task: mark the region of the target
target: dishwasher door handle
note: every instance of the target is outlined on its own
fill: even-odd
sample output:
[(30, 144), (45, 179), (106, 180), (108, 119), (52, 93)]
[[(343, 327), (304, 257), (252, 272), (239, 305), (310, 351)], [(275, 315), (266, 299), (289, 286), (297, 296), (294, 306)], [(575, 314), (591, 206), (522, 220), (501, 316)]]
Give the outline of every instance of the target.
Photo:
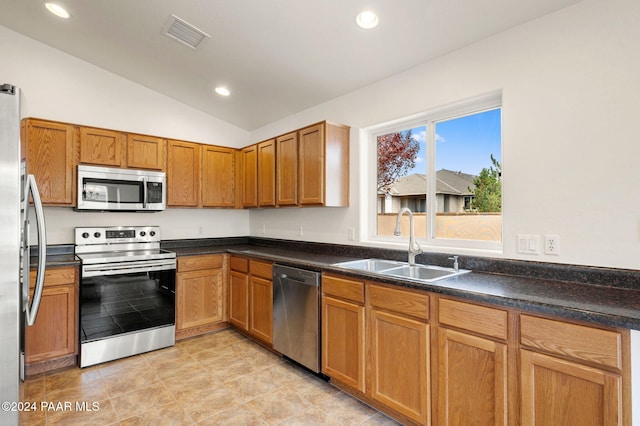
[(296, 277), (289, 276), (286, 274), (276, 274), (276, 279), (287, 280), (294, 281), (298, 283), (310, 286), (314, 286), (316, 287), (318, 286), (317, 282), (313, 281), (310, 281)]

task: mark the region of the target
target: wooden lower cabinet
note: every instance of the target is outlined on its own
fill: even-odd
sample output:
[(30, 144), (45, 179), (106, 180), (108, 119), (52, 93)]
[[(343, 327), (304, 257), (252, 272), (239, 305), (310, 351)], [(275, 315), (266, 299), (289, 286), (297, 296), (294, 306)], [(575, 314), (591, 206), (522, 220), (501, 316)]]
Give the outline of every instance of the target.
[(249, 277), (247, 273), (236, 271), (232, 269), (229, 274), (229, 322), (233, 325), (240, 329), (249, 332)]
[(353, 388), (363, 393), (365, 392), (365, 323), (364, 286), (363, 282), (324, 275), (322, 285), (323, 289), (322, 302), (322, 372), (328, 376)]
[(333, 383), (405, 424), (472, 425), (631, 425), (630, 334), (628, 330), (603, 328), (521, 313), (514, 310), (483, 305), (420, 291), (360, 281), (356, 278), (324, 274), (322, 284), (322, 370)]
[(438, 423), (442, 425), (464, 425), (471, 424), (508, 425), (508, 402), (507, 311), (481, 306), (470, 303), (441, 298), (438, 301), (439, 326), (438, 331)]
[[(77, 269), (73, 267), (65, 267), (63, 268), (48, 268), (46, 272), (42, 297), (35, 324), (25, 329), (25, 352), (26, 374), (30, 375), (65, 366), (75, 364), (78, 346), (78, 294)], [(35, 270), (30, 275), (32, 286), (35, 281)]]
[(176, 287), (176, 338), (182, 338), (204, 333), (223, 327), (226, 320), (226, 314), (225, 310), (226, 304), (224, 260), (225, 255), (215, 255), (193, 256), (178, 258), (178, 263)]
[(369, 309), (368, 321), (369, 331), (370, 373), (368, 394), (372, 399), (381, 403), (418, 424), (430, 424), (431, 420), (430, 411), (430, 349), (429, 296), (421, 292), (413, 292), (375, 285), (367, 285), (367, 305)]
[(600, 369), (526, 350), (520, 350), (522, 390), (521, 424), (525, 426), (532, 425), (573, 425), (577, 426), (602, 425), (623, 425), (622, 418), (621, 376)]
[(273, 306), (272, 265), (268, 263), (250, 260), (250, 278), (249, 282), (250, 294), (250, 334), (271, 346), (273, 341)]
[(273, 314), (272, 264), (239, 256), (231, 256), (229, 262), (230, 266), (229, 281), (229, 322), (237, 329), (248, 334), (270, 347), (273, 342), (272, 330)]
[(429, 341), (429, 325), (406, 317), (376, 310), (371, 310), (371, 330), (371, 394), (372, 398), (403, 414), (421, 424), (429, 423)]
[(520, 350), (521, 380), (521, 424), (526, 426), (551, 424), (574, 425), (617, 425), (630, 424), (632, 420), (625, 416), (623, 406), (623, 359), (628, 348), (627, 337), (624, 333), (527, 315), (520, 315), (520, 344), (525, 347)]
[(438, 380), (438, 417), (440, 425), (468, 425), (472, 424), (489, 425), (508, 425), (507, 384), (507, 344), (484, 338), (440, 327), (438, 335), (439, 351)]

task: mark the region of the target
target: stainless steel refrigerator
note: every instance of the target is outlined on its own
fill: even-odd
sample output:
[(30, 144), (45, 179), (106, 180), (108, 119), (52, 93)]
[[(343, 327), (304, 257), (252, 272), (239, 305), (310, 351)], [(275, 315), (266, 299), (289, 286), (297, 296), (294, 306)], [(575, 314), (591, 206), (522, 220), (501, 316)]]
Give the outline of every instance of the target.
[[(26, 326), (34, 325), (42, 294), (46, 259), (46, 236), (42, 206), (34, 177), (26, 173), (25, 155), (21, 152), (20, 133), (20, 90), (14, 86), (3, 83), (0, 87), (0, 402), (2, 406), (0, 410), (0, 425), (18, 425), (17, 403), (19, 399), (20, 381), (24, 379), (24, 335)], [(29, 291), (29, 266), (30, 261), (29, 232), (31, 228), (29, 224), (31, 199), (36, 220), (38, 252), (37, 278), (34, 291)]]

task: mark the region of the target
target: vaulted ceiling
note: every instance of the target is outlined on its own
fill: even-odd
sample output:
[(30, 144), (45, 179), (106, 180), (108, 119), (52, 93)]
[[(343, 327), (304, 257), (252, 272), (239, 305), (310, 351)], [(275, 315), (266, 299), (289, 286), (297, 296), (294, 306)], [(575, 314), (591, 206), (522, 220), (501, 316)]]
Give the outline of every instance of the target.
[[(497, 33), (578, 2), (574, 0), (333, 0), (58, 0), (71, 14), (71, 19), (64, 20), (48, 13), (42, 0), (3, 0), (0, 4), (0, 24), (212, 115), (249, 131), (372, 83)], [(173, 14), (210, 35), (194, 50), (164, 35), (162, 29)], [(364, 9), (375, 11), (379, 17), (379, 25), (370, 31), (355, 26), (355, 16)], [(228, 87), (232, 95), (223, 97), (212, 92), (215, 86)]]

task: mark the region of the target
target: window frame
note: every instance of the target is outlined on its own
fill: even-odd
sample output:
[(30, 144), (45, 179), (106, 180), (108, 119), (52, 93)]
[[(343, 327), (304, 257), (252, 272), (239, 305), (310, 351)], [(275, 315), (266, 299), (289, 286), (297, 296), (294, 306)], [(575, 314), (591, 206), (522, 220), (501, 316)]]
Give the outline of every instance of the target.
[[(361, 140), (367, 142), (363, 153), (362, 184), (363, 191), (360, 192), (361, 218), (361, 235), (365, 236), (364, 242), (393, 247), (398, 246), (405, 247), (410, 236), (406, 235), (399, 237), (377, 235), (377, 137), (394, 132), (398, 132), (426, 125), (426, 174), (430, 177), (427, 181), (426, 217), (427, 223), (427, 237), (415, 236), (426, 252), (432, 249), (456, 249), (489, 251), (503, 253), (505, 205), (503, 189), (501, 241), (496, 241), (435, 238), (436, 210), (436, 182), (434, 178), (436, 169), (436, 142), (435, 128), (437, 123), (500, 108), (501, 117), (503, 112), (502, 92), (493, 92), (406, 117), (400, 118), (363, 129), (360, 134)], [(503, 159), (504, 142), (503, 133), (503, 121), (501, 118), (501, 129), (500, 158)], [(502, 171), (503, 180), (505, 175), (503, 166)]]

